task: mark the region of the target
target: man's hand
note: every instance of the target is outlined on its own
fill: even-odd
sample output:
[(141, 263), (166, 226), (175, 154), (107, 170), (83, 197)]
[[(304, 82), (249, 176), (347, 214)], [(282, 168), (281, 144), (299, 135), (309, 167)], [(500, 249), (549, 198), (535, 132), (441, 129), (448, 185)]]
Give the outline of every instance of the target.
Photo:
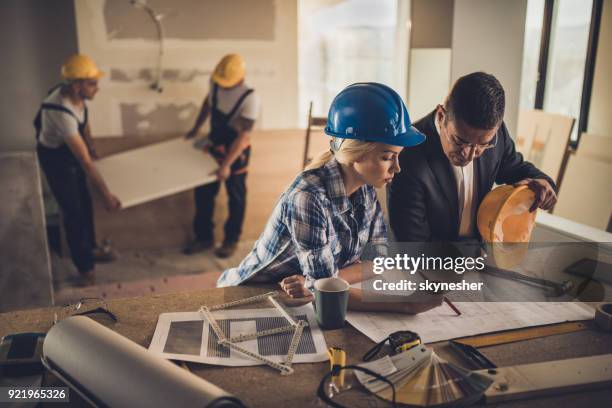
[(99, 154), (98, 156), (97, 152), (93, 146), (91, 146), (88, 148), (89, 154), (92, 160), (98, 160), (99, 158)]
[(230, 166), (221, 165), (219, 168), (216, 172), (219, 182), (227, 180), (230, 176), (231, 174), (231, 170)]
[(533, 179), (529, 178), (520, 181), (514, 184), (515, 188), (522, 185), (527, 185), (531, 190), (535, 192), (535, 200), (529, 211), (532, 212), (539, 208), (546, 210), (551, 209), (557, 201), (557, 197), (555, 192), (551, 185), (544, 179)]
[(119, 210), (121, 207), (121, 203), (119, 199), (114, 195), (110, 193), (109, 193), (104, 196), (104, 200), (105, 206), (108, 211), (112, 211)]
[(194, 138), (197, 134), (197, 130), (193, 129), (191, 129), (184, 137), (184, 139), (188, 140)]
[(292, 298), (312, 298), (313, 296), (311, 292), (304, 286), (305, 278), (303, 275), (294, 275), (286, 278), (282, 280), (279, 284), (283, 290), (285, 292)]

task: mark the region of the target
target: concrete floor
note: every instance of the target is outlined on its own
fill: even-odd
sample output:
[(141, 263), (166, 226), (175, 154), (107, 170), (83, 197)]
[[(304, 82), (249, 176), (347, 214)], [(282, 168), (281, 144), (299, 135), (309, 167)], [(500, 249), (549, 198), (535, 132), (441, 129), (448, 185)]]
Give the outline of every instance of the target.
[(238, 249), (232, 257), (227, 259), (218, 259), (211, 250), (189, 256), (183, 255), (180, 248), (174, 248), (159, 250), (127, 251), (119, 254), (119, 258), (115, 262), (96, 265), (96, 284), (88, 287), (75, 287), (76, 270), (68, 257), (60, 257), (52, 252), (53, 281), (56, 305), (65, 305), (78, 302), (82, 297), (99, 297), (110, 299), (133, 297), (155, 294), (161, 294), (215, 287), (217, 279), (224, 269), (238, 265), (253, 247), (254, 241), (244, 241), (239, 243)]

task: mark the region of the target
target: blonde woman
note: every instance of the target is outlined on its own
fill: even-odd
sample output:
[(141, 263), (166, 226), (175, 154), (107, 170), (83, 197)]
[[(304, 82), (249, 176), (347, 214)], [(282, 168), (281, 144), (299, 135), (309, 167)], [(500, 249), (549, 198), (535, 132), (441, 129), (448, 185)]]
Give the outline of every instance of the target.
[[(364, 265), (359, 261), (367, 245), (378, 246), (387, 244), (386, 229), (380, 204), (377, 199), (375, 188), (388, 184), (399, 171), (398, 156), (404, 147), (414, 146), (425, 140), (425, 136), (411, 126), (406, 107), (397, 93), (385, 85), (374, 83), (359, 83), (347, 87), (337, 95), (331, 106), (325, 131), (331, 137), (330, 150), (317, 157), (295, 180), (280, 198), (262, 234), (251, 251), (238, 267), (226, 270), (218, 280), (217, 286), (222, 287), (248, 283), (279, 282), (284, 291), (292, 298), (312, 299), (311, 289), (315, 280), (333, 276), (341, 277), (350, 283), (362, 281)], [(421, 302), (365, 302), (360, 289), (350, 288), (348, 309), (359, 310), (418, 313), (439, 305), (442, 298), (432, 296)]]

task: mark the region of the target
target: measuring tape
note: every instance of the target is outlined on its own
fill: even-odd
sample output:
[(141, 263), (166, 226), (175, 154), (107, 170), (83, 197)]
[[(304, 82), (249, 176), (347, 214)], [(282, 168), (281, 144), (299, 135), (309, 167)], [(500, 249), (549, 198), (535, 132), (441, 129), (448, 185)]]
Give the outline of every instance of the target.
[[(280, 371), (281, 375), (288, 375), (293, 373), (292, 362), (297, 350), (302, 337), (304, 328), (308, 326), (308, 322), (301, 320), (297, 320), (278, 302), (273, 298), (279, 294), (276, 292), (269, 292), (264, 294), (213, 306), (203, 306), (198, 310), (209, 323), (214, 332), (217, 337), (217, 343), (222, 346), (229, 348), (263, 363)], [(210, 311), (215, 310), (219, 310), (235, 306), (258, 302), (267, 299), (275, 307), (284, 318), (288, 321), (289, 325), (247, 334), (242, 334), (238, 336), (227, 338), (215, 318)], [(238, 345), (237, 343), (265, 336), (288, 332), (294, 331), (284, 363), (278, 363), (260, 354), (252, 352)]]
[[(299, 321), (295, 329), (295, 331), (291, 341), (287, 355), (285, 361), (285, 365), (291, 366), (293, 358), (296, 352), (303, 333), (303, 330), (306, 325), (304, 321)], [(281, 374), (286, 375), (283, 371)]]
[(344, 387), (344, 383), (345, 377), (344, 372), (341, 368), (346, 365), (346, 352), (342, 348), (336, 347), (330, 347), (327, 351), (330, 363), (330, 370), (332, 373), (331, 382), (336, 386), (338, 390)]
[(422, 341), (420, 337), (417, 333), (410, 331), (398, 331), (390, 334), (389, 336), (369, 350), (363, 357), (363, 361), (368, 361), (377, 355), (387, 341), (388, 341), (392, 350), (391, 354), (397, 354), (411, 349), (422, 344)]
[(218, 305), (210, 306), (209, 309), (211, 311), (229, 308), (235, 306), (258, 302), (259, 301), (267, 299), (270, 297), (274, 297), (279, 294), (276, 292), (269, 292), (264, 294), (258, 295), (251, 297), (225, 303)]

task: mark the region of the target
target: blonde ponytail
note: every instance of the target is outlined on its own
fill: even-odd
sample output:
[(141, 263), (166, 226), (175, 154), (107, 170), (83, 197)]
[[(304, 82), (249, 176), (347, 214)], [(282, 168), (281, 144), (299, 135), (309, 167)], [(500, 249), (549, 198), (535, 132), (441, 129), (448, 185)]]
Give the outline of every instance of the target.
[[(330, 150), (321, 153), (308, 164), (304, 170), (312, 170), (321, 167), (334, 157), (340, 163), (348, 165), (360, 159), (364, 155), (372, 151), (376, 148), (376, 142), (366, 142), (354, 139), (344, 139), (338, 151), (332, 154)], [(335, 138), (332, 138), (332, 143), (333, 141)]]
[(321, 167), (330, 160), (333, 156), (333, 155), (330, 150), (329, 150), (322, 152), (313, 159), (304, 169), (304, 171), (309, 170), (315, 169)]

